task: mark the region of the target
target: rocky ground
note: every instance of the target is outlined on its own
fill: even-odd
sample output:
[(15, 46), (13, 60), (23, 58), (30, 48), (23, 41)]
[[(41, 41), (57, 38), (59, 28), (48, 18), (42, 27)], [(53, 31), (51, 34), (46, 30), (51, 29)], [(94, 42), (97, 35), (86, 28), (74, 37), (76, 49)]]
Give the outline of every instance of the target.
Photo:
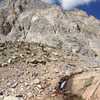
[(0, 4), (1, 9), (0, 10), (0, 100), (100, 100), (100, 39), (100, 21), (96, 19), (92, 16), (88, 16), (85, 12), (76, 9), (73, 11), (65, 11), (64, 13), (57, 7), (46, 4), (41, 1), (37, 0), (3, 0)]
[[(66, 99), (69, 93), (73, 93), (71, 97), (67, 100), (73, 100), (75, 99), (71, 99), (73, 96), (78, 97), (74, 100), (79, 100), (78, 96), (83, 96), (85, 95), (86, 89), (99, 81), (99, 66), (86, 66), (86, 61), (82, 61), (78, 55), (71, 53), (67, 53), (63, 50), (55, 48), (40, 44), (35, 43), (15, 42), (14, 43), (10, 42), (0, 43), (0, 91), (1, 97), (10, 95), (25, 99), (28, 98), (28, 100), (31, 100), (30, 97), (33, 97), (32, 100), (36, 100), (37, 98), (41, 98), (38, 100), (49, 100), (49, 97), (44, 97), (46, 96), (50, 96), (51, 100), (66, 100), (68, 99)], [(62, 85), (64, 81), (69, 85), (65, 87), (65, 85), (61, 90), (60, 85)], [(57, 95), (57, 97), (54, 96)], [(89, 68), (92, 67), (94, 68)], [(60, 94), (60, 99), (59, 97)], [(6, 99), (9, 100), (11, 99)]]

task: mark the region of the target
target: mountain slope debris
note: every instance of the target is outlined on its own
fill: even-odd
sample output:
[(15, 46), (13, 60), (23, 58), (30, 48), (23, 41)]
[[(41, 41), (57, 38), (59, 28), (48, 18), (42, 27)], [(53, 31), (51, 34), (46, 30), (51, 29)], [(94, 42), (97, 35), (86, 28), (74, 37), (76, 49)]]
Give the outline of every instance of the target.
[(100, 42), (100, 21), (93, 16), (89, 16), (84, 12), (80, 10), (76, 9), (72, 11), (67, 11), (64, 13), (56, 6), (49, 5), (39, 0), (8, 0), (4, 0), (0, 2), (0, 100), (100, 100)]

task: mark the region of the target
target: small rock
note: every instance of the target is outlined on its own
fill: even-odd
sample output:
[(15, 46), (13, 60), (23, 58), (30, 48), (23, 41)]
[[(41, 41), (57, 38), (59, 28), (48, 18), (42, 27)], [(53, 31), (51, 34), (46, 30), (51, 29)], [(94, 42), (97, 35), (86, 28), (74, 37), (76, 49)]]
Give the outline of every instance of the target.
[(12, 63), (12, 59), (10, 59), (12, 58), (8, 59), (8, 63), (11, 64)]
[(57, 56), (60, 55), (56, 52), (52, 52), (53, 55)]
[(24, 100), (22, 98), (18, 97), (10, 96), (6, 96), (8, 97), (4, 97), (4, 100)]
[(55, 68), (54, 71), (55, 73), (59, 73), (59, 69)]
[(0, 67), (2, 67), (2, 64), (0, 62)]
[(21, 92), (24, 91), (24, 88), (21, 84), (20, 89)]
[(21, 98), (24, 96), (20, 94), (18, 95), (15, 96)]
[(25, 84), (24, 82), (25, 86), (29, 86), (29, 85), (26, 81)]
[(29, 97), (33, 96), (32, 92), (28, 92), (30, 93), (27, 93), (28, 98)]
[(18, 84), (16, 81), (16, 80), (12, 81), (10, 81), (7, 83), (7, 87), (8, 86), (12, 88), (15, 88)]
[(14, 84), (12, 84), (11, 88), (15, 88), (18, 84), (16, 81)]
[(38, 79), (36, 79), (32, 82), (35, 84), (39, 84), (40, 82), (40, 80)]
[(7, 67), (9, 65), (7, 63), (3, 63), (2, 62), (1, 67)]
[(22, 54), (18, 55), (22, 58), (24, 58), (24, 55)]
[(33, 59), (34, 60), (27, 61), (27, 65), (28, 63), (35, 64), (41, 64), (45, 65), (46, 63), (46, 61), (39, 60)]
[(5, 43), (0, 43), (0, 47), (4, 47), (5, 45)]
[(3, 100), (3, 96), (0, 95), (0, 100)]
[(3, 91), (0, 91), (0, 96), (3, 95)]
[(4, 51), (5, 48), (3, 46), (1, 49), (0, 47), (0, 51)]
[(37, 85), (37, 86), (40, 90), (42, 87), (41, 85)]

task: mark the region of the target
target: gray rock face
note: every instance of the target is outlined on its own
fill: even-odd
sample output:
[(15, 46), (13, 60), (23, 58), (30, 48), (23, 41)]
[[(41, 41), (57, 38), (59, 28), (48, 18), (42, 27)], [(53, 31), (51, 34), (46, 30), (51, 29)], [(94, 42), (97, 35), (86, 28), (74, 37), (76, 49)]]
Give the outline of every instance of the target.
[[(98, 51), (92, 49), (91, 42), (94, 38), (95, 40), (100, 37), (100, 32), (99, 25), (100, 27), (100, 22), (93, 17), (94, 16), (89, 16), (84, 12), (78, 10), (72, 11), (67, 11), (64, 13), (59, 10), (59, 8), (51, 7), (41, 1), (37, 0), (22, 0), (24, 1), (18, 0), (16, 1), (12, 0), (12, 3), (11, 0), (8, 7), (9, 9), (9, 13), (5, 14), (3, 13), (7, 10), (1, 11), (0, 33), (5, 35), (7, 36), (1, 36), (1, 41), (8, 40), (16, 41), (14, 40), (23, 41), (23, 40), (26, 41), (31, 42), (42, 43), (50, 46), (64, 49), (65, 51), (72, 52), (76, 53), (75, 52), (79, 53), (83, 55), (94, 56), (99, 54)], [(47, 9), (42, 9), (42, 8), (46, 8)]]

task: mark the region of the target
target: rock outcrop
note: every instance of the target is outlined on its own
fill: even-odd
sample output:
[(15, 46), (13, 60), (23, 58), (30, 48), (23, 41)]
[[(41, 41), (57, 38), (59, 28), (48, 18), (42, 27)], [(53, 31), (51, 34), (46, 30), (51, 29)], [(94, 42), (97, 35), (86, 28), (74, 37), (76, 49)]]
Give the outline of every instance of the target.
[[(37, 0), (3, 0), (0, 4), (1, 9), (0, 10), (0, 100), (9, 100), (10, 97), (15, 100), (20, 100), (18, 97), (24, 98), (28, 100), (68, 100), (81, 100), (83, 97), (87, 100), (100, 100), (99, 92), (100, 84), (99, 79), (100, 73), (100, 21), (93, 16), (89, 16), (84, 12), (80, 10), (76, 9), (73, 11), (67, 11), (63, 12), (57, 7), (49, 5), (41, 1)], [(67, 85), (63, 85), (67, 83)], [(7, 96), (12, 95), (14, 96)]]

